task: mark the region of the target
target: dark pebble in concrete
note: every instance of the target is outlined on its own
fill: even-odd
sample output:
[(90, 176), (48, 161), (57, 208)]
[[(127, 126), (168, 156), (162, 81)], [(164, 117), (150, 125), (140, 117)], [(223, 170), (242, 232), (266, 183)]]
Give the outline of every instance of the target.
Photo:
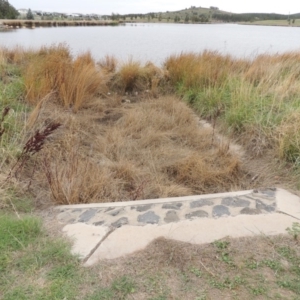
[(166, 223), (177, 222), (179, 221), (179, 218), (176, 212), (177, 211), (172, 210), (167, 212), (165, 217), (164, 220)]
[(181, 208), (182, 204), (183, 203), (165, 203), (167, 204), (163, 204), (162, 209), (168, 209), (179, 210)]
[(220, 217), (226, 215), (230, 215), (229, 209), (225, 206), (221, 205), (217, 205), (213, 207), (213, 213), (212, 211), (213, 217)]
[(123, 209), (122, 207), (121, 209), (117, 209), (109, 213), (109, 215), (113, 216), (117, 216)]
[(106, 222), (102, 221), (98, 221), (98, 222), (93, 223), (93, 225), (98, 226), (100, 226), (104, 224)]
[(234, 197), (227, 197), (222, 200), (222, 205), (233, 207), (248, 207), (250, 205), (250, 201), (241, 199)]
[(106, 209), (105, 212), (112, 211), (110, 210), (116, 209), (114, 207), (110, 207)]
[(244, 208), (239, 212), (242, 214), (250, 215), (254, 215), (261, 214), (261, 210), (259, 209), (255, 209), (247, 207), (245, 208)]
[(143, 212), (149, 210), (152, 206), (152, 204), (148, 204), (146, 205), (141, 205), (136, 208), (137, 211), (139, 212)]
[(194, 217), (200, 218), (204, 218), (208, 217), (208, 213), (202, 210), (197, 210), (199, 211), (195, 211), (191, 213), (185, 215), (185, 218), (187, 219), (196, 218)]
[(149, 224), (157, 224), (159, 221), (160, 219), (161, 218), (152, 211), (150, 211), (142, 215), (139, 215), (138, 218), (138, 222)]
[(264, 210), (268, 212), (274, 212), (275, 210), (275, 203), (272, 205), (267, 205), (262, 202), (263, 201), (257, 200), (256, 201), (256, 209)]
[(190, 203), (190, 208), (194, 208), (206, 206), (210, 206), (213, 205), (213, 202), (209, 200), (205, 199), (199, 199), (201, 200), (197, 200)]
[(129, 223), (128, 218), (124, 217), (121, 218), (115, 222), (111, 224), (112, 226), (118, 228)]
[(268, 188), (264, 189), (254, 190), (253, 193), (260, 194), (264, 194), (262, 195), (269, 197), (273, 197), (271, 198), (275, 197), (276, 189), (277, 188)]
[(92, 217), (94, 217), (97, 212), (97, 209), (90, 209), (86, 211), (79, 216), (79, 220), (77, 221), (81, 222), (85, 222), (89, 221)]

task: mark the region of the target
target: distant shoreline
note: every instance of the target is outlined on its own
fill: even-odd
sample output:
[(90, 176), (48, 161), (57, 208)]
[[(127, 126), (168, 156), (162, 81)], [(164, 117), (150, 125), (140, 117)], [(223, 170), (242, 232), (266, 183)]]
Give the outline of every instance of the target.
[(58, 27), (79, 26), (116, 26), (121, 24), (124, 22), (118, 21), (86, 21), (82, 20), (74, 21), (65, 21), (33, 20), (4, 20), (0, 21), (0, 30), (26, 28), (48, 27)]
[(160, 21), (162, 22), (154, 21), (125, 21), (87, 21), (83, 20), (69, 21), (41, 20), (0, 20), (0, 31), (4, 31), (12, 29), (26, 28), (30, 28), (32, 29), (42, 27), (67, 27), (72, 26), (76, 27), (81, 26), (113, 26), (129, 24), (183, 24), (205, 25), (228, 24), (246, 25), (257, 26), (264, 26), (287, 27), (300, 27), (300, 23), (290, 25), (279, 22), (273, 23), (273, 20), (257, 22), (205, 22), (197, 23), (187, 22), (189, 23), (181, 22), (172, 22)]

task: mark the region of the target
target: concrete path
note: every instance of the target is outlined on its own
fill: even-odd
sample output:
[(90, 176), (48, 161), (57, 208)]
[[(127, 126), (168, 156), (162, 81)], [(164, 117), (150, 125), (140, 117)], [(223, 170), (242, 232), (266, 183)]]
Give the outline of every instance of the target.
[(142, 249), (155, 239), (161, 237), (197, 244), (209, 243), (227, 236), (234, 237), (252, 236), (259, 234), (273, 235), (286, 233), (286, 228), (291, 226), (293, 222), (300, 220), (300, 198), (282, 189), (266, 189), (196, 196), (124, 202), (62, 206), (56, 207), (58, 221), (65, 224), (63, 231), (74, 240), (72, 252), (79, 254), (86, 266), (92, 265), (101, 259), (111, 259), (123, 256)]

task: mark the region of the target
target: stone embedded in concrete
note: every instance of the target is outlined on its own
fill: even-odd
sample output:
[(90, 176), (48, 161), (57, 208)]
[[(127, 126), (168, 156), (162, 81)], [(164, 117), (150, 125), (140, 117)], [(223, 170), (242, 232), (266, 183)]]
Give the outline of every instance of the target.
[(122, 207), (121, 209), (117, 209), (113, 211), (109, 212), (109, 215), (113, 216), (117, 216), (123, 209)]
[(87, 222), (93, 217), (94, 217), (97, 212), (97, 209), (90, 209), (82, 213), (79, 217), (78, 223), (79, 222)]
[(72, 212), (78, 212), (82, 211), (82, 209), (73, 209)]
[(57, 217), (59, 221), (63, 222), (64, 223), (70, 223), (75, 221), (73, 220), (75, 220), (73, 215), (68, 211), (67, 211), (60, 213)]
[(98, 226), (100, 226), (104, 224), (106, 222), (104, 221), (100, 221), (93, 223), (93, 225)]
[(243, 208), (240, 212), (240, 214), (253, 215), (261, 214), (262, 213), (260, 209), (256, 209), (247, 207), (245, 208)]
[(268, 212), (274, 212), (276, 208), (275, 206), (275, 202), (273, 205), (268, 205), (264, 204), (261, 200), (256, 200), (256, 209), (264, 210)]
[(141, 205), (136, 208), (137, 211), (139, 212), (143, 212), (149, 210), (152, 206), (152, 204), (148, 204), (146, 205)]
[(137, 222), (148, 224), (157, 224), (161, 218), (152, 211), (148, 211), (148, 212), (142, 215), (139, 215), (137, 220), (139, 221)]
[(179, 210), (181, 208), (182, 204), (183, 203), (165, 203), (167, 204), (163, 204), (162, 209), (166, 209)]
[(260, 194), (262, 194), (269, 197), (273, 197), (271, 198), (275, 197), (276, 191), (278, 189), (274, 188), (268, 188), (264, 189), (254, 190), (253, 193)]
[(190, 208), (196, 208), (205, 206), (209, 206), (213, 205), (213, 202), (209, 200), (205, 199), (199, 199), (201, 200), (197, 200), (190, 203)]
[(174, 222), (178, 222), (179, 220), (179, 218), (176, 211), (175, 210), (171, 210), (167, 212), (165, 216), (164, 221), (167, 223)]
[(206, 218), (208, 217), (208, 213), (207, 212), (202, 210), (197, 210), (199, 211), (195, 211), (191, 213), (185, 215), (186, 220), (187, 219), (200, 218)]
[(237, 198), (238, 197), (227, 197), (223, 199), (222, 200), (221, 204), (226, 206), (235, 207), (248, 207), (250, 205), (250, 201)]
[(213, 207), (213, 211), (212, 213), (213, 217), (219, 217), (227, 215), (230, 215), (229, 209), (225, 206), (221, 205), (217, 205)]
[(115, 209), (114, 207), (110, 207), (106, 209), (105, 212), (108, 212)]
[(111, 224), (112, 226), (118, 228), (123, 226), (124, 225), (128, 224), (129, 222), (127, 217), (123, 217), (121, 218), (115, 222)]

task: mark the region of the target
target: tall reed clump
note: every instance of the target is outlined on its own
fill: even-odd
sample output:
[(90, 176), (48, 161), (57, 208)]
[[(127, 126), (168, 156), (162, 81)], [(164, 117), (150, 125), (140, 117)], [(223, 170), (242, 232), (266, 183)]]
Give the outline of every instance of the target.
[(97, 68), (95, 62), (89, 53), (82, 54), (75, 59), (73, 59), (68, 48), (64, 45), (61, 45), (42, 48), (29, 62), (24, 69), (24, 82), (26, 89), (26, 100), (34, 105), (51, 92), (55, 92), (57, 101), (67, 108), (72, 108), (75, 112), (86, 102), (105, 89), (106, 83), (105, 77)]
[(180, 95), (202, 113), (204, 117), (212, 118), (222, 109), (223, 111), (227, 103), (228, 92), (226, 87), (229, 73), (232, 72), (233, 59), (229, 56), (222, 56), (222, 55), (212, 51), (205, 51), (201, 54), (189, 53), (171, 56), (165, 61), (164, 65), (169, 75), (170, 81)]
[(215, 52), (209, 51), (205, 51), (201, 54), (190, 53), (171, 56), (165, 62), (165, 66), (169, 73), (170, 79), (173, 84), (181, 83), (186, 89), (193, 88), (220, 87), (225, 82), (233, 64), (233, 59), (229, 56), (224, 56)]
[[(290, 141), (293, 140), (292, 144), (298, 148), (295, 138), (295, 130), (290, 121), (291, 111), (298, 110), (300, 103), (300, 68), (299, 64), (300, 52), (270, 55), (270, 54), (260, 55), (253, 59), (238, 59), (227, 56), (223, 56), (214, 52), (205, 51), (201, 54), (188, 53), (169, 57), (164, 64), (169, 73), (171, 83), (179, 94), (195, 108), (204, 118), (213, 119), (218, 118), (248, 145), (255, 143), (249, 148), (260, 149), (256, 154), (263, 154), (266, 149), (273, 148), (277, 154), (286, 159), (290, 156), (289, 152), (291, 148)], [(291, 138), (283, 138), (282, 132)], [(294, 149), (292, 153), (298, 153)]]

